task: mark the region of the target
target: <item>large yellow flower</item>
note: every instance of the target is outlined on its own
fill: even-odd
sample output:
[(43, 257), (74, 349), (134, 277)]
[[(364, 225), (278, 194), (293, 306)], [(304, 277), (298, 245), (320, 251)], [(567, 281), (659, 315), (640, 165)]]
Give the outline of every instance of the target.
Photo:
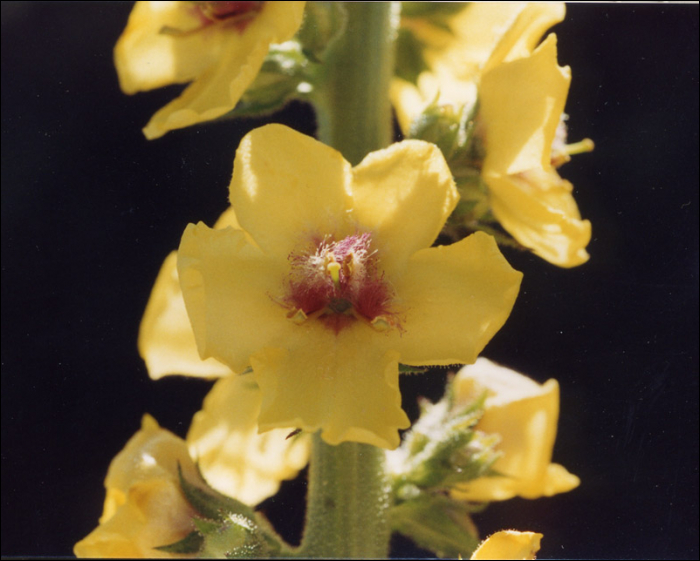
[(398, 387), (398, 362), (414, 365), (470, 363), (509, 316), (522, 276), (506, 263), (491, 236), (476, 234), (452, 246), (430, 248), (459, 197), (444, 159), (435, 145), (410, 140), (369, 155), (354, 169), (337, 151), (283, 126), (269, 125), (247, 134), (238, 148), (229, 196), (242, 229), (213, 230), (203, 224), (189, 225), (182, 238), (178, 261), (180, 282), (201, 357), (217, 359), (239, 373), (251, 365), (263, 396), (259, 421), (260, 430), (293, 426), (309, 431), (322, 430), (323, 439), (332, 444), (355, 440), (393, 449), (399, 444), (398, 429), (408, 427)]
[(470, 107), (479, 100), (479, 135), (487, 153), (480, 172), (488, 188), (491, 210), (503, 227), (520, 243), (551, 263), (564, 267), (576, 266), (589, 259), (585, 249), (591, 237), (590, 222), (582, 220), (572, 194), (572, 184), (561, 179), (552, 166), (552, 147), (564, 108), (570, 81), (570, 70), (557, 65), (556, 37), (552, 34), (535, 50), (537, 43), (546, 29), (563, 19), (565, 11), (563, 4), (555, 3), (472, 3), (449, 22), (451, 33), (444, 32), (420, 20), (405, 22), (428, 46), (424, 53), (429, 69), (418, 76), (417, 85), (397, 78), (392, 85), (392, 96), (403, 131), (408, 132), (413, 121), (430, 104)]
[(503, 454), (492, 467), (503, 476), (479, 478), (459, 486), (450, 492), (456, 498), (478, 502), (504, 500), (517, 496), (531, 499), (569, 491), (578, 486), (580, 482), (579, 478), (569, 472), (562, 466), (551, 461), (559, 413), (559, 384), (552, 378), (542, 385), (512, 370), (498, 365), (480, 357), (475, 364), (464, 367), (456, 376), (453, 383), (456, 402), (467, 403), (478, 398), (486, 391), (485, 412), (475, 428), (488, 434), (498, 434), (501, 440), (496, 449)]
[(136, 3), (125, 30), (116, 45), (114, 55), (121, 88), (127, 95), (168, 85), (192, 82), (180, 96), (159, 110), (150, 120), (143, 132), (148, 139), (158, 138), (170, 131), (217, 118), (232, 110), (242, 95), (258, 74), (270, 45), (291, 39), (301, 25), (305, 2), (290, 1), (262, 2), (207, 2), (141, 1)]
[(95, 530), (75, 545), (74, 552), (77, 557), (101, 557), (132, 558), (173, 557), (155, 548), (180, 541), (193, 530), (192, 517), (196, 514), (185, 498), (180, 488), (178, 473), (178, 463), (182, 468), (184, 477), (191, 483), (202, 483), (183, 440), (161, 428), (153, 418), (147, 415), (143, 419), (142, 428), (129, 441), (125, 447), (112, 461), (105, 482), (107, 492), (100, 524)]

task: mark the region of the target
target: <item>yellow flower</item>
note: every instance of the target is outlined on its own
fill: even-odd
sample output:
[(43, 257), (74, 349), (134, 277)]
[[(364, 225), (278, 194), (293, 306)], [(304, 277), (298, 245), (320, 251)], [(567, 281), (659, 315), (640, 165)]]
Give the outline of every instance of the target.
[(85, 538), (75, 545), (74, 552), (77, 557), (123, 557), (130, 558), (173, 557), (154, 548), (180, 541), (193, 530), (192, 517), (196, 514), (183, 495), (180, 487), (177, 469), (179, 463), (187, 480), (193, 483), (201, 482), (187, 449), (185, 442), (168, 431), (161, 429), (153, 418), (147, 415), (143, 419), (141, 430), (132, 437), (124, 448), (112, 461), (105, 482), (107, 493), (99, 526)]
[(291, 39), (301, 25), (305, 2), (209, 2), (141, 1), (136, 3), (126, 27), (115, 48), (114, 57), (121, 88), (127, 95), (168, 85), (192, 82), (180, 96), (159, 110), (151, 119), (143, 131), (147, 138), (152, 139), (160, 137), (170, 131), (217, 118), (232, 110), (240, 98), (259, 72), (270, 45)]
[[(199, 357), (180, 288), (176, 266), (177, 253), (173, 252), (165, 260), (154, 286), (141, 325), (139, 336), (139, 350), (146, 363), (150, 376), (155, 379), (171, 374), (178, 374), (201, 377), (220, 377), (204, 401), (203, 409), (195, 415), (187, 437), (189, 452), (196, 461), (208, 484), (217, 490), (252, 506), (277, 493), (281, 480), (293, 478), (307, 464), (310, 444), (308, 435), (300, 435), (293, 439), (286, 439), (293, 428), (281, 428), (261, 434), (257, 433), (257, 420), (261, 402), (260, 391), (250, 376), (237, 376), (226, 366), (211, 358), (204, 361)], [(224, 213), (216, 224), (216, 228), (233, 227), (238, 228), (234, 212), (230, 209)]]
[(502, 64), (484, 76), (481, 83), (480, 94), (482, 124), (485, 130), (486, 157), (483, 164), (482, 175), (489, 188), (491, 208), (495, 216), (506, 230), (523, 245), (553, 264), (564, 267), (577, 266), (587, 261), (589, 256), (585, 249), (591, 238), (590, 221), (582, 220), (572, 194), (572, 184), (560, 178), (551, 165), (552, 146), (564, 107), (570, 80), (570, 69), (559, 67), (556, 61), (556, 36), (550, 35), (530, 56)]
[(512, 370), (497, 365), (484, 358), (479, 358), (475, 364), (462, 368), (455, 378), (453, 384), (456, 401), (466, 403), (477, 398), (486, 391), (485, 412), (475, 428), (487, 434), (498, 434), (501, 439), (497, 449), (503, 454), (492, 467), (503, 476), (483, 477), (457, 487), (451, 493), (455, 498), (477, 502), (503, 500), (518, 496), (531, 499), (569, 491), (578, 486), (581, 480), (558, 464), (550, 463), (555, 440), (559, 411), (559, 387), (556, 380), (550, 379), (543, 386)]
[[(556, 37), (551, 35), (535, 50), (537, 42), (547, 28), (564, 18), (564, 5), (557, 3), (472, 3), (449, 22), (452, 33), (441, 31), (419, 20), (406, 23), (428, 46), (424, 54), (430, 69), (419, 75), (417, 86), (396, 78), (391, 91), (402, 129), (408, 131), (413, 120), (431, 103), (470, 107), (479, 100), (479, 134), (487, 153), (480, 172), (488, 188), (491, 210), (498, 221), (517, 241), (551, 263), (563, 267), (573, 267), (588, 260), (586, 248), (591, 236), (590, 222), (582, 220), (572, 194), (572, 184), (561, 179), (552, 166), (553, 144), (564, 108), (570, 81), (570, 68), (557, 65)], [(565, 161), (555, 153), (557, 162)]]
[(530, 532), (522, 532), (510, 530), (496, 532), (481, 543), (475, 552), (471, 555), (471, 560), (532, 560), (536, 558), (536, 554), (540, 548), (540, 542), (542, 538), (542, 534)]
[(429, 248), (459, 198), (448, 168), (436, 146), (418, 141), (407, 141), (369, 155), (354, 169), (337, 151), (283, 126), (269, 125), (247, 134), (238, 148), (229, 196), (242, 229), (213, 230), (202, 224), (188, 226), (182, 238), (178, 261), (180, 282), (201, 357), (213, 357), (238, 372), (251, 365), (262, 394), (259, 430), (293, 426), (312, 432), (322, 428), (322, 437), (331, 444), (354, 440), (394, 449), (399, 444), (398, 430), (410, 424), (400, 405), (398, 362), (414, 365), (470, 363), (509, 316), (522, 276), (510, 268), (490, 236), (479, 233), (448, 247)]
[(262, 399), (260, 391), (251, 376), (231, 375), (218, 381), (205, 399), (203, 409), (195, 414), (187, 438), (190, 453), (197, 461), (200, 469), (207, 482), (216, 490), (250, 505), (254, 505), (278, 492), (282, 479), (293, 479), (308, 462), (310, 443), (309, 435), (301, 434), (293, 438), (287, 438), (293, 429), (281, 428), (258, 434), (257, 420)]

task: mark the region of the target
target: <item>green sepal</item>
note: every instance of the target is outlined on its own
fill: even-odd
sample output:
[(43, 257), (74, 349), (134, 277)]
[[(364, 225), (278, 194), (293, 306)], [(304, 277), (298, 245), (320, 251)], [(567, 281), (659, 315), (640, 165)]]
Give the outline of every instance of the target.
[(408, 136), (436, 144), (441, 150), (454, 176), (459, 179), (463, 174), (457, 172), (463, 167), (467, 173), (479, 172), (477, 165), (480, 161), (482, 154), (476, 151), (477, 147), (474, 143), (475, 117), (478, 110), (478, 103), (456, 107), (450, 104), (446, 105), (438, 105), (439, 93), (435, 99), (411, 125)]
[(499, 456), (495, 449), (499, 437), (481, 433), (474, 429), (483, 412), (485, 395), (467, 404), (459, 404), (455, 402), (452, 386), (449, 382), (445, 396), (435, 404), (425, 401), (421, 405), (421, 414), (418, 420), (406, 434), (403, 442), (397, 451), (391, 452), (393, 469), (391, 474), (392, 490), (395, 502), (411, 500), (425, 493), (445, 493), (455, 486), (492, 473), (492, 466)]
[(252, 519), (255, 515), (253, 509), (237, 500), (223, 495), (212, 489), (205, 490), (200, 487), (189, 482), (185, 479), (182, 473), (181, 467), (178, 464), (178, 472), (182, 491), (190, 505), (200, 514), (205, 518), (213, 520), (221, 520), (232, 514), (242, 515)]
[(299, 44), (292, 40), (283, 44), (271, 46), (270, 50), (256, 78), (252, 84), (245, 92), (233, 111), (229, 112), (226, 116), (230, 118), (247, 117), (259, 117), (268, 115), (283, 108), (291, 99), (303, 97), (304, 91), (310, 87), (306, 81), (306, 74), (308, 59), (302, 52)]
[(396, 44), (395, 75), (416, 85), (418, 77), (421, 73), (429, 68), (423, 56), (424, 44), (410, 30), (403, 28), (399, 28), (397, 35)]
[(204, 543), (204, 537), (196, 530), (189, 533), (186, 537), (179, 541), (172, 544), (156, 547), (154, 549), (167, 553), (182, 554), (193, 554), (201, 551)]
[(305, 8), (303, 24), (297, 35), (302, 51), (311, 62), (322, 63), (328, 50), (336, 39), (345, 31), (347, 23), (347, 13), (342, 3), (318, 1), (320, 2), (308, 2)]
[(254, 520), (242, 515), (233, 514), (214, 524), (206, 524), (203, 535), (203, 546), (200, 552), (200, 557), (215, 558), (255, 558), (270, 557), (272, 552), (264, 535)]
[(392, 530), (407, 536), (419, 546), (435, 552), (438, 557), (469, 558), (479, 543), (477, 531), (471, 519), (469, 506), (439, 494), (423, 494), (415, 499), (400, 503), (389, 510), (389, 518)]

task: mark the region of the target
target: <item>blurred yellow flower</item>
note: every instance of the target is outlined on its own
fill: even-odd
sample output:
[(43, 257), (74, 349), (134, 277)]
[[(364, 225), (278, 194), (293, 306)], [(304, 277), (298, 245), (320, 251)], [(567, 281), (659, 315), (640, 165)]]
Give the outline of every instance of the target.
[(153, 548), (180, 541), (193, 530), (192, 517), (196, 514), (185, 498), (180, 488), (178, 473), (178, 463), (182, 468), (184, 477), (193, 484), (201, 483), (184, 441), (168, 431), (161, 429), (153, 418), (147, 415), (143, 419), (141, 430), (136, 433), (111, 463), (105, 482), (107, 493), (99, 526), (85, 538), (75, 545), (74, 552), (77, 557), (144, 558), (174, 556)]
[(156, 112), (143, 131), (147, 138), (156, 139), (170, 131), (217, 118), (232, 110), (260, 70), (270, 45), (290, 40), (301, 25), (305, 2), (291, 1), (263, 2), (210, 2), (138, 1), (131, 13), (126, 28), (116, 44), (114, 56), (121, 89), (128, 95), (169, 85), (192, 82), (177, 98)]
[(471, 560), (532, 560), (536, 559), (536, 554), (540, 548), (540, 542), (543, 536), (542, 534), (530, 532), (522, 532), (511, 530), (497, 532), (489, 537), (480, 544), (476, 551), (471, 556)]
[(580, 479), (558, 464), (551, 463), (559, 413), (559, 384), (552, 378), (542, 385), (514, 371), (496, 364), (484, 358), (479, 358), (475, 364), (462, 368), (455, 378), (453, 384), (456, 402), (466, 403), (478, 398), (486, 391), (485, 410), (475, 429), (485, 433), (499, 435), (501, 440), (496, 449), (503, 454), (492, 467), (503, 476), (483, 477), (458, 486), (451, 491), (452, 497), (476, 502), (504, 500), (517, 496), (530, 499), (570, 491), (579, 485)]
[(181, 286), (201, 357), (213, 357), (238, 372), (250, 366), (263, 395), (258, 425), (262, 431), (279, 427), (297, 427), (309, 432), (321, 429), (323, 438), (332, 445), (351, 440), (393, 449), (399, 444), (398, 429), (408, 427), (398, 386), (398, 362), (414, 365), (470, 363), (509, 316), (522, 276), (506, 263), (491, 236), (479, 233), (451, 246), (430, 248), (459, 197), (444, 159), (435, 145), (410, 140), (369, 155), (354, 169), (337, 151), (285, 127), (271, 124), (247, 134), (237, 152), (229, 197), (242, 229), (213, 230), (202, 224), (187, 226), (180, 246), (178, 264)]
[(556, 37), (551, 35), (535, 50), (538, 41), (547, 28), (563, 19), (565, 12), (563, 3), (472, 3), (449, 21), (450, 34), (418, 19), (404, 22), (427, 46), (424, 56), (430, 68), (419, 75), (416, 85), (397, 77), (392, 86), (392, 97), (402, 129), (407, 133), (413, 121), (431, 103), (469, 108), (479, 101), (478, 134), (484, 145), (486, 156), (481, 169), (482, 178), (488, 187), (491, 210), (498, 221), (517, 241), (551, 263), (563, 267), (577, 266), (589, 259), (585, 249), (591, 238), (591, 222), (582, 220), (573, 196), (571, 183), (561, 179), (552, 167), (552, 157), (557, 164), (565, 161), (553, 145), (564, 108), (570, 81), (570, 68), (557, 65)]

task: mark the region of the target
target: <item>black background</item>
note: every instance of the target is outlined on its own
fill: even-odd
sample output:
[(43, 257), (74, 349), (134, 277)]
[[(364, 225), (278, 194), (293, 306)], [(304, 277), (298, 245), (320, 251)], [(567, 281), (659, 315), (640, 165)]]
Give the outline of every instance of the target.
[[(225, 207), (234, 151), (242, 135), (263, 121), (235, 121), (187, 129), (148, 143), (139, 132), (151, 114), (178, 92), (174, 87), (128, 98), (119, 91), (110, 53), (131, 9), (128, 3), (30, 3), (2, 4), (2, 555), (70, 556), (73, 544), (96, 526), (104, 497), (102, 484), (109, 462), (138, 428), (142, 414), (149, 411), (164, 426), (183, 436), (210, 384), (180, 377), (150, 382), (136, 350), (137, 327), (162, 258), (176, 246), (187, 222), (202, 220), (211, 224)], [(596, 141), (595, 153), (578, 157), (560, 171), (574, 183), (581, 213), (593, 223), (590, 263), (572, 270), (560, 270), (530, 255), (505, 251), (514, 266), (525, 273), (522, 291), (511, 318), (484, 353), (541, 381), (554, 376), (562, 383), (562, 415), (554, 458), (583, 479), (580, 489), (555, 498), (494, 504), (475, 518), (483, 534), (507, 527), (544, 532), (542, 557), (599, 558), (698, 558), (698, 5), (570, 5), (566, 21), (557, 27), (560, 63), (572, 66), (573, 78), (568, 107), (571, 140), (589, 137)], [(303, 477), (262, 506), (286, 532), (299, 531)], [(402, 379), (406, 409), (414, 413), (417, 393), (438, 396), (444, 372)], [(310, 134), (314, 131), (313, 112), (295, 103), (273, 119)], [(426, 555), (399, 538), (394, 543), (395, 556)]]

